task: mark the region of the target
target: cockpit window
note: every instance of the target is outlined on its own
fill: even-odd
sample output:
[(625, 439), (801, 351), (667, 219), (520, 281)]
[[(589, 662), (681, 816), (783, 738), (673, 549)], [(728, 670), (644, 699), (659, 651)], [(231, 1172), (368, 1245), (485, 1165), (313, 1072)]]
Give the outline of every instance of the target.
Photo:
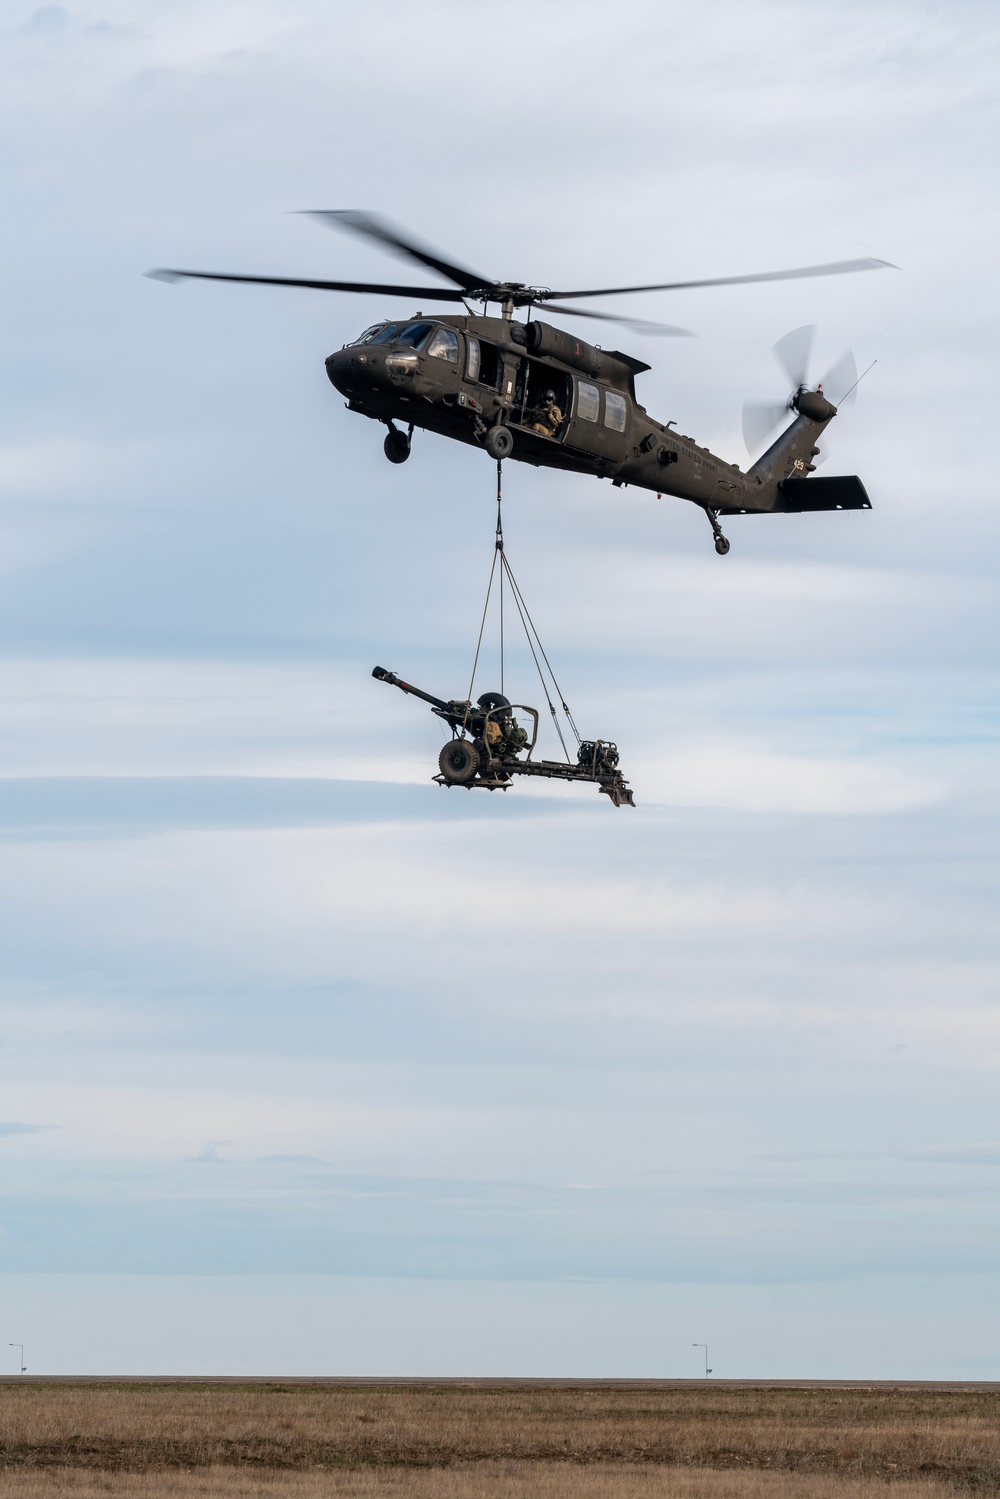
[(382, 322), (368, 328), (361, 336), (354, 340), (352, 346), (360, 346), (374, 340), (373, 339), (385, 326)]
[(444, 326), (438, 326), (427, 348), (427, 354), (457, 364), (459, 357), (459, 341), (456, 332), (451, 328)]
[(430, 322), (413, 322), (406, 325), (396, 337), (395, 342), (409, 347), (418, 348), (432, 327)]
[(397, 334), (402, 326), (399, 322), (388, 324), (382, 327), (380, 332), (377, 328), (372, 335), (370, 341), (374, 343), (382, 344), (394, 341)]

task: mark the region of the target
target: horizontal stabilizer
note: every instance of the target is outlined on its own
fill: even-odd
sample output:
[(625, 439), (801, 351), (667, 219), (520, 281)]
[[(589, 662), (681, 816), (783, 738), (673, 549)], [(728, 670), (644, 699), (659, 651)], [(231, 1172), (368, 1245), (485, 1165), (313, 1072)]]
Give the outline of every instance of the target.
[(776, 512), (791, 513), (870, 509), (871, 503), (862, 481), (856, 476), (831, 476), (818, 478), (794, 478), (785, 480), (779, 484), (774, 508)]

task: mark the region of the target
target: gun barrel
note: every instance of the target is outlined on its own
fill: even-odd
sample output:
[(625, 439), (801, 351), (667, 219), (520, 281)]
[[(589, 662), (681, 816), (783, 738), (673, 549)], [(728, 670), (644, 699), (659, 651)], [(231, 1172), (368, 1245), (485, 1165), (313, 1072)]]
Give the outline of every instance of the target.
[(396, 686), (405, 693), (413, 695), (446, 712), (449, 710), (449, 703), (409, 684), (389, 670), (376, 666), (373, 670), (372, 674), (374, 678)]

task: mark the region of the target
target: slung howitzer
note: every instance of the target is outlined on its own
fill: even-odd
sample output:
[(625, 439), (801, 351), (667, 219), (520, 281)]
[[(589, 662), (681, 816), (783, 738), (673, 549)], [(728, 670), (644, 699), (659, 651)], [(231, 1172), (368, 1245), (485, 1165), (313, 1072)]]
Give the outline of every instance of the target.
[[(521, 704), (512, 705), (502, 694), (486, 692), (474, 704), (468, 700), (444, 700), (413, 686), (385, 668), (374, 667), (372, 676), (430, 704), (433, 712), (451, 726), (454, 737), (443, 746), (439, 756), (439, 774), (433, 779), (445, 786), (479, 787), (492, 790), (508, 788), (515, 774), (596, 783), (601, 793), (608, 795), (615, 806), (634, 805), (633, 794), (618, 768), (618, 747), (610, 741), (582, 741), (576, 763), (532, 759), (537, 738), (539, 719), (537, 709)], [(514, 711), (529, 715), (532, 723), (531, 733), (519, 724)]]

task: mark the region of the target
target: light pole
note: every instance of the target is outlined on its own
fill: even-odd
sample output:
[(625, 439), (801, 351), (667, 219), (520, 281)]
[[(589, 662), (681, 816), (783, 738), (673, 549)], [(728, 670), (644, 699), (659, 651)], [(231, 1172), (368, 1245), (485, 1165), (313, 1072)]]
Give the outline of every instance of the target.
[(19, 1348), (19, 1362), (20, 1366), (19, 1371), (22, 1374), (27, 1371), (23, 1361), (24, 1359), (24, 1345), (22, 1344), (10, 1342), (8, 1346)]
[(709, 1366), (708, 1361), (708, 1344), (695, 1343), (691, 1346), (702, 1347), (705, 1351), (705, 1377), (707, 1378), (711, 1374), (712, 1370)]

